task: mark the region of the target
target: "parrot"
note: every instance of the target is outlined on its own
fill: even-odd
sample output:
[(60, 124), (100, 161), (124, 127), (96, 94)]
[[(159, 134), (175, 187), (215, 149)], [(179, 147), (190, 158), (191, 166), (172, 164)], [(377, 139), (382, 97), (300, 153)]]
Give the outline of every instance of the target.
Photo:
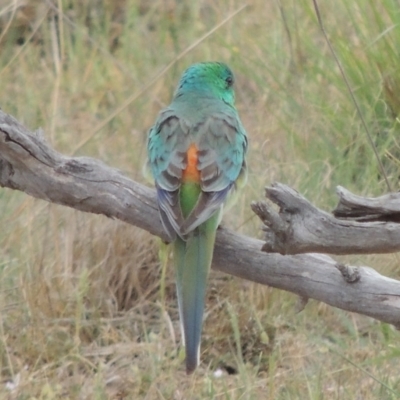
[(222, 62), (200, 62), (190, 66), (184, 72), (175, 91), (170, 105), (160, 112), (147, 137), (147, 164), (155, 184), (159, 214), (164, 229), (173, 247), (173, 258), (179, 314), (185, 354), (186, 374), (192, 374), (199, 364), (201, 339), (207, 280), (212, 261), (216, 232), (221, 221), (223, 209), (229, 205), (237, 190), (243, 187), (247, 179), (246, 155), (248, 144), (247, 135), (235, 107), (234, 76), (230, 68)]

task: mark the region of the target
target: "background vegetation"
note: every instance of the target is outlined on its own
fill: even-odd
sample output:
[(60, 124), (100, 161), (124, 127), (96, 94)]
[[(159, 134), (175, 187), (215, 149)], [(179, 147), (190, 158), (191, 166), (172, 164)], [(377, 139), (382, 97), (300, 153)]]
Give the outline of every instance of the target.
[[(208, 399), (400, 399), (399, 350), (400, 335), (393, 327), (312, 301), (300, 314), (296, 314), (296, 296), (213, 272), (210, 277), (201, 366), (193, 376), (186, 377), (179, 347), (180, 337), (172, 272), (160, 266), (157, 240), (142, 231), (104, 217), (85, 214), (31, 198), (24, 194), (0, 189), (0, 399)], [(168, 103), (181, 72), (191, 63), (202, 60), (220, 60), (229, 64), (237, 75), (237, 106), (250, 138), (250, 181), (235, 209), (226, 216), (226, 224), (249, 235), (260, 236), (260, 225), (249, 209), (250, 201), (262, 198), (264, 186), (276, 180), (296, 188), (320, 207), (330, 210), (335, 203), (334, 188), (338, 183), (361, 195), (377, 195), (388, 191), (338, 68), (319, 29), (311, 0), (256, 0), (196, 46), (191, 46), (244, 3), (238, 0), (163, 0), (36, 0), (24, 1), (0, 0), (0, 107), (32, 128), (43, 127), (47, 139), (62, 153), (97, 157), (142, 182), (141, 167), (145, 158), (145, 135), (160, 109)], [(319, 3), (327, 31), (347, 74), (385, 166), (394, 191), (398, 190), (399, 148), (400, 75), (399, 71), (400, 7), (395, 0), (342, 0)], [(400, 278), (399, 255), (395, 255), (345, 258), (353, 263), (372, 266), (385, 275)]]

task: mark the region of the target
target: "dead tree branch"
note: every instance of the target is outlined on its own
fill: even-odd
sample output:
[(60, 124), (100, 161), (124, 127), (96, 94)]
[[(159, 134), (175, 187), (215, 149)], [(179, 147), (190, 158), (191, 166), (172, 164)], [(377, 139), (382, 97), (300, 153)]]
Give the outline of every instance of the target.
[[(335, 215), (346, 216), (346, 219), (338, 219), (328, 213), (317, 208), (297, 192), (286, 185), (277, 183), (266, 189), (266, 197), (279, 206), (279, 212), (276, 211), (272, 205), (265, 202), (252, 203), (252, 207), (254, 211), (263, 221), (266, 234), (266, 242), (262, 249), (269, 252), (278, 252), (282, 254), (293, 254), (313, 252), (335, 254), (363, 254), (396, 252), (400, 250), (400, 224), (396, 222), (400, 215), (400, 196), (396, 193), (375, 199), (364, 198), (354, 195), (339, 186), (340, 203), (335, 211)], [(350, 219), (354, 217), (358, 220)]]
[(337, 189), (337, 193), (339, 197), (339, 204), (333, 212), (334, 216), (341, 218), (349, 218), (361, 221), (385, 221), (400, 222), (400, 193), (391, 193), (375, 198), (368, 198), (355, 195), (344, 188), (338, 185)]
[[(146, 230), (166, 240), (158, 214), (154, 191), (129, 179), (120, 172), (94, 159), (83, 157), (66, 157), (53, 150), (43, 139), (41, 132), (32, 133), (15, 119), (0, 110), (0, 186), (22, 191), (37, 198), (71, 207), (82, 211), (105, 215), (109, 217), (118, 219)], [(276, 253), (267, 253), (261, 250), (264, 242), (222, 228), (218, 233), (214, 255), (213, 268), (242, 278), (295, 293), (304, 299), (312, 298), (336, 307), (366, 315), (395, 325), (400, 327), (400, 282), (383, 276), (368, 267), (350, 267), (339, 264), (327, 255), (307, 254), (292, 256), (286, 256)]]

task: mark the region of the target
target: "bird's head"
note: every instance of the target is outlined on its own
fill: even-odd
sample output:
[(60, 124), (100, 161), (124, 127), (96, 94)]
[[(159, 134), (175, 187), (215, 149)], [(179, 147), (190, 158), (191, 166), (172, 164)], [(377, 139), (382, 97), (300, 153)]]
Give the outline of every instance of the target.
[(219, 98), (228, 104), (234, 106), (235, 95), (233, 90), (234, 76), (229, 67), (223, 63), (217, 62), (201, 62), (190, 66), (183, 74), (180, 80), (177, 88), (175, 92), (175, 97), (191, 92), (208, 95)]

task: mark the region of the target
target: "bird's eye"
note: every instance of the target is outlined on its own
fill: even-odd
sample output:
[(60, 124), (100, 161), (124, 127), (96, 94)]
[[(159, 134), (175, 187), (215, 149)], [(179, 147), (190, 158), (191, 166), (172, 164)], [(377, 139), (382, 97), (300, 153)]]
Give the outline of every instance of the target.
[(227, 87), (231, 87), (233, 85), (234, 81), (233, 77), (232, 76), (228, 76), (226, 79), (226, 81)]

